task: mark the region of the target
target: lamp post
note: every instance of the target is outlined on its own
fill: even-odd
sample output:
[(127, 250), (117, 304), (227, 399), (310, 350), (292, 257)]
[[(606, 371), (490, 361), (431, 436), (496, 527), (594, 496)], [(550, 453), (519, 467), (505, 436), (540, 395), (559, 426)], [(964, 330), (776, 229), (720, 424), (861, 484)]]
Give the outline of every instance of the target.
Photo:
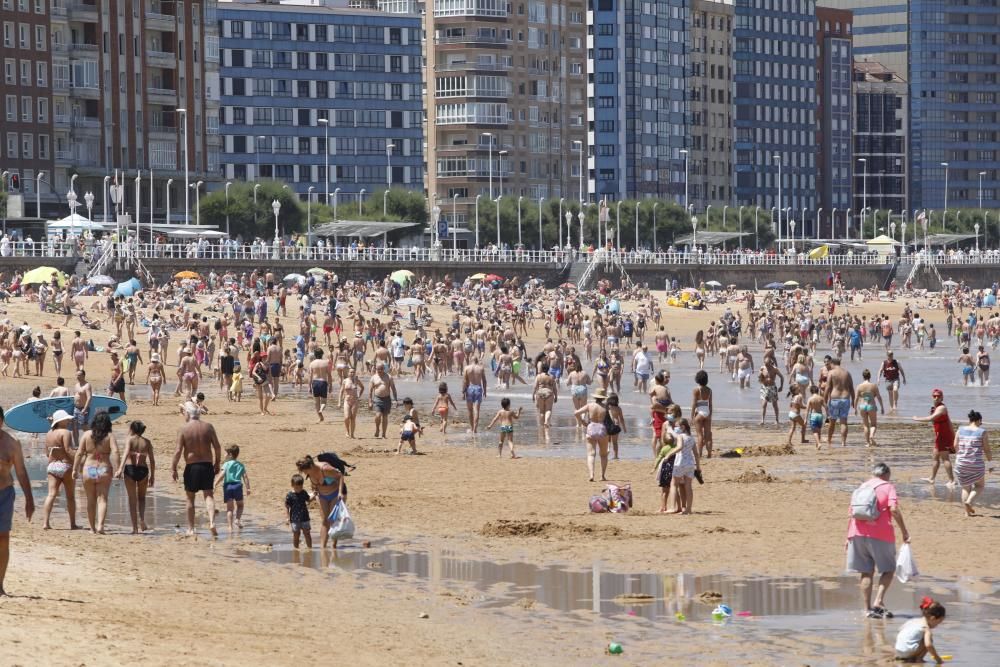
[(978, 254), (979, 248), (979, 236), (980, 224), (977, 222), (974, 226), (975, 231), (976, 235), (976, 250)]
[(800, 220), (801, 226), (800, 235), (801, 233), (801, 239), (804, 245), (805, 238), (806, 216), (807, 209), (803, 207)]
[(543, 198), (540, 197), (538, 201), (539, 221), (539, 251), (544, 251), (543, 228), (543, 219), (542, 215), (543, 211)]
[(832, 210), (830, 218), (831, 226), (830, 232), (829, 236), (831, 239), (835, 237), (836, 213), (838, 209), (835, 206)]
[[(820, 237), (820, 229), (823, 209), (821, 206), (817, 211), (815, 226), (815, 237), (818, 241)], [(803, 240), (804, 238), (804, 231), (803, 233)]]
[(324, 127), (324, 169), (325, 191), (325, 201), (328, 207), (329, 206), (330, 200), (330, 191), (329, 186), (330, 182), (329, 171), (329, 157), (330, 153), (329, 148), (329, 137), (328, 133), (329, 125), (329, 118), (320, 118), (316, 121)]
[(169, 226), (170, 222), (170, 195), (173, 179), (168, 179), (166, 185), (166, 222)]
[(984, 212), (983, 217), (983, 245), (984, 249), (988, 250), (988, 212)]
[(794, 254), (796, 251), (795, 238), (795, 234), (794, 232), (796, 224), (796, 220), (788, 218), (789, 232), (789, 238), (791, 242), (791, 248)]
[(259, 142), (266, 139), (267, 137), (263, 135), (258, 135), (254, 137), (254, 150), (256, 161), (256, 169), (254, 179), (255, 183), (260, 177), (260, 159)]
[(482, 194), (477, 194), (475, 200), (475, 247), (478, 251), (479, 247), (479, 201)]
[(339, 187), (334, 190), (333, 196), (334, 200), (333, 222), (337, 222), (337, 209), (340, 189)]
[(620, 218), (620, 214), (622, 202), (623, 201), (619, 200), (616, 207), (616, 238), (615, 247), (617, 251), (620, 251), (620, 233), (621, 229)]
[(45, 173), (45, 170), (39, 170), (36, 176), (36, 185), (35, 189), (36, 199), (36, 217), (41, 218), (40, 200), (41, 184), (42, 179)]
[(188, 195), (189, 183), (189, 160), (188, 137), (188, 123), (189, 119), (186, 108), (177, 108), (175, 112), (182, 116), (183, 124), (183, 135), (185, 186), (185, 224), (190, 224), (189, 209), (189, 199)]
[[(574, 141), (573, 144), (578, 147), (579, 153), (579, 169), (578, 167), (579, 175), (579, 196), (582, 207), (584, 201), (583, 186), (583, 141)], [(581, 243), (582, 245), (582, 238)]]
[(481, 135), (488, 138), (489, 143), (488, 150), (488, 161), (489, 183), (489, 198), (493, 200), (493, 191), (492, 187), (493, 183), (493, 167), (492, 158), (493, 138), (493, 134), (488, 132)]
[[(103, 179), (103, 201), (102, 206), (104, 222), (109, 222), (109, 216), (107, 207), (108, 199), (109, 184), (111, 177), (106, 175)], [(166, 221), (169, 223), (169, 220)]]
[[(309, 254), (311, 246), (311, 209), (312, 193), (316, 186), (309, 186), (307, 190), (307, 259)], [(227, 234), (228, 232), (228, 220), (227, 222)]]
[(696, 216), (691, 216), (691, 223), (693, 232), (692, 241), (692, 251), (695, 255), (697, 252), (697, 232), (698, 220)]
[(567, 225), (566, 247), (572, 247), (571, 232), (572, 212), (567, 210), (565, 213), (565, 218)]
[(563, 214), (563, 205), (564, 199), (562, 196), (559, 200), (559, 213), (557, 219), (557, 225), (559, 229), (558, 234), (559, 234), (558, 239), (559, 237), (558, 247), (560, 250), (563, 248), (562, 231), (561, 223)]
[(519, 196), (517, 202), (517, 211), (518, 233), (518, 246), (522, 245), (521, 204), (524, 196)]
[(848, 208), (846, 212), (845, 221), (845, 238), (850, 239), (849, 230), (849, 225), (851, 217), (852, 209)]
[(759, 250), (759, 237), (758, 232), (759, 216), (760, 206), (756, 206), (755, 209), (754, 225), (755, 233), (755, 250)]
[(584, 235), (584, 228), (585, 214), (581, 206), (581, 209), (578, 214), (579, 225), (580, 243), (580, 250), (583, 251), (584, 241), (583, 242)]
[(387, 218), (387, 199), (389, 192), (387, 188), (383, 194), (383, 219)]
[(653, 243), (653, 247), (652, 249), (654, 253), (657, 251), (657, 243), (656, 210), (659, 204), (658, 200), (657, 202), (654, 202), (652, 212), (652, 223)]
[(904, 216), (904, 219), (901, 224), (901, 231), (902, 253), (906, 255), (906, 238), (907, 222)]
[(395, 148), (395, 144), (390, 143), (386, 145), (387, 167), (387, 181), (388, 189), (391, 189), (392, 185), (391, 156), (394, 148)]
[[(431, 236), (431, 242), (432, 248), (436, 245), (435, 241), (439, 219), (440, 220), (441, 208), (436, 205), (431, 208), (432, 225)], [(438, 238), (436, 243), (440, 243), (440, 239)]]
[(200, 180), (194, 185), (196, 196), (196, 224), (200, 226), (200, 189), (204, 182)]
[(280, 241), (279, 224), (279, 215), (281, 204), (278, 199), (274, 199), (271, 206), (274, 213), (275, 220), (274, 239), (276, 249)]
[[(984, 233), (983, 246), (989, 248), (986, 241), (988, 228), (986, 225), (986, 217), (983, 211), (983, 178), (987, 172), (981, 170), (978, 174), (979, 178), (979, 206), (980, 212), (983, 216), (983, 229)], [(978, 235), (977, 237), (977, 243), (978, 241)]]
[(70, 210), (71, 216), (75, 216), (75, 211), (78, 206), (77, 195), (72, 189), (68, 191), (66, 196), (68, 205)]
[(225, 186), (226, 212), (226, 219), (227, 237), (230, 233), (230, 222), (229, 199), (229, 189), (232, 184), (231, 182), (226, 182)]
[(92, 209), (94, 201), (94, 196), (92, 192), (89, 191), (84, 194), (84, 199), (88, 212), (88, 219), (92, 221)]
[(897, 226), (896, 222), (891, 222), (889, 226), (890, 232), (890, 236), (895, 242), (895, 234)]
[(782, 211), (782, 187), (783, 183), (782, 178), (782, 166), (780, 154), (774, 153), (772, 156), (772, 160), (777, 163), (778, 170), (777, 199), (776, 205), (778, 214), (777, 227), (777, 236), (779, 243), (779, 248), (782, 237), (781, 215)]
[(864, 240), (864, 233), (865, 217), (867, 209), (867, 158), (858, 158), (857, 161), (863, 165), (863, 191), (862, 208), (860, 214), (861, 218), (860, 235), (860, 240)]
[(680, 149), (679, 153), (684, 156), (684, 207), (686, 211), (689, 206), (689, 153), (687, 149)]
[(360, 218), (362, 215), (362, 206), (364, 194), (366, 193), (366, 189), (361, 189), (358, 196), (358, 214)]
[(504, 192), (503, 187), (503, 160), (504, 156), (508, 154), (508, 150), (500, 150), (498, 153), (498, 169), (499, 185), (498, 196), (503, 195)]
[(453, 217), (451, 223), (453, 246), (453, 252), (457, 260), (457, 227), (456, 223), (457, 219), (457, 199), (460, 195), (456, 192), (453, 196)]
[(496, 205), (496, 217), (497, 239), (497, 249), (499, 253), (501, 245), (501, 227), (500, 208), (500, 204), (502, 195), (498, 195), (495, 201)]
[(738, 212), (738, 219), (737, 230), (739, 234), (738, 240), (740, 252), (743, 248), (742, 242), (743, 212), (745, 206), (740, 206)]
[(942, 162), (940, 163), (945, 169), (944, 196), (944, 209), (942, 215), (942, 231), (946, 231), (946, 221), (948, 209), (949, 169), (949, 162)]

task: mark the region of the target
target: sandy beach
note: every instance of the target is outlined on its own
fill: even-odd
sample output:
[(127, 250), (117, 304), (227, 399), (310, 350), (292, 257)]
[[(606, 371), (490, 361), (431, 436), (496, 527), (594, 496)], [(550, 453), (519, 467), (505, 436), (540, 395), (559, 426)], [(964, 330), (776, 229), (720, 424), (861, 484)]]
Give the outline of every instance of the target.
[[(812, 444), (796, 445), (794, 453), (711, 459), (703, 465), (706, 484), (695, 488), (694, 516), (662, 516), (647, 442), (626, 445), (630, 455), (610, 464), (609, 480), (633, 484), (636, 507), (626, 515), (589, 514), (586, 501), (604, 487), (587, 481), (583, 443), (571, 430), (559, 433), (560, 446), (546, 449), (522, 390), (513, 394), (526, 408), (517, 436), (525, 457), (517, 460), (496, 457), (496, 431), (467, 436), (462, 404), (446, 437), (428, 426), (417, 456), (395, 456), (396, 439), (373, 439), (370, 412), (361, 410), (357, 441), (345, 438), (339, 410), (329, 409), (326, 424), (317, 425), (308, 395), (284, 396), (272, 405), (275, 416), (258, 416), (253, 395), (230, 403), (206, 377), (209, 415), (224, 445), (239, 444), (255, 490), (247, 502), (248, 522), (257, 530), (212, 540), (202, 526), (196, 539), (165, 528), (135, 538), (119, 525), (106, 537), (68, 530), (61, 496), (49, 531), (41, 531), (40, 508), (45, 489), (35, 486), (36, 518), (27, 524), (18, 499), (7, 585), (12, 597), (0, 601), (0, 635), (5, 665), (113, 665), (139, 661), (159, 665), (297, 664), (327, 658), (363, 664), (593, 664), (602, 660), (608, 642), (623, 637), (629, 663), (771, 664), (774, 650), (830, 663), (814, 631), (792, 639), (779, 632), (740, 637), (732, 627), (718, 630), (733, 642), (717, 642), (699, 625), (628, 618), (611, 622), (592, 612), (560, 612), (501, 590), (355, 570), (329, 565), (317, 567), (268, 563), (241, 554), (288, 550), (283, 501), (297, 457), (333, 448), (358, 469), (348, 478), (350, 507), (360, 531), (349, 552), (444, 551), (469, 560), (587, 569), (599, 561), (607, 571), (708, 576), (830, 578), (842, 576), (850, 489), (865, 479), (872, 463), (889, 454), (921, 572), (935, 581), (990, 580), (1000, 577), (993, 555), (1000, 547), (995, 525), (1000, 506), (988, 495), (977, 519), (964, 519), (960, 504), (939, 484), (936, 497), (906, 492), (928, 471), (931, 443), (928, 427), (888, 421), (877, 450), (865, 452), (856, 417), (848, 448), (816, 451)], [(155, 408), (141, 391), (129, 399), (128, 419), (143, 419), (158, 457), (157, 494), (181, 498), (182, 488), (170, 480), (169, 465), (181, 420), (171, 396)], [(787, 431), (738, 419), (715, 422), (716, 449), (759, 447), (781, 450)], [(723, 312), (719, 305), (705, 312), (665, 308), (665, 323), (690, 357), (692, 335)], [(0, 402), (6, 408), (24, 400), (37, 383), (45, 396), (54, 385), (51, 362), (45, 378), (2, 378)], [(856, 641), (852, 636), (835, 644), (845, 660), (878, 663), (887, 655), (879, 639)], [(5, 317), (39, 328), (58, 327), (62, 319), (14, 299)], [(87, 368), (98, 393), (108, 384), (106, 355), (92, 352)], [(853, 304), (851, 312), (900, 314), (904, 301)], [(691, 374), (675, 372), (674, 397), (691, 395)], [(668, 651), (662, 640), (672, 633), (686, 641)], [(175, 357), (172, 343), (167, 375), (172, 393)], [(482, 411), (488, 421), (499, 400), (489, 397)], [(96, 345), (105, 345), (109, 330), (91, 332)], [(527, 344), (536, 350), (543, 334), (537, 326)], [(401, 397), (415, 387), (406, 377), (398, 382)], [(26, 453), (44, 457), (44, 451), (26, 440)], [(627, 415), (641, 423), (649, 410)], [(975, 401), (993, 400), (992, 388)], [(123, 443), (124, 423), (114, 429)], [(894, 633), (883, 631), (890, 647)]]

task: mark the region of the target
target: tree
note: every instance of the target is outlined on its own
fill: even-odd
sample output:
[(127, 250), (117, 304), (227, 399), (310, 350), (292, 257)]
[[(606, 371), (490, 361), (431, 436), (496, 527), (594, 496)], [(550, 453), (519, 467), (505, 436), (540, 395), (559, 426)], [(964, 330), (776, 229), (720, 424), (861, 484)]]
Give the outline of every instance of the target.
[[(254, 183), (234, 182), (229, 189), (229, 202), (227, 207), (225, 189), (220, 189), (202, 197), (200, 206), (203, 224), (214, 225), (223, 231), (227, 229), (227, 213), (229, 220), (229, 230), (232, 237), (241, 236), (245, 239), (262, 238), (269, 239), (274, 237), (274, 215), (271, 204), (276, 199), (281, 205), (279, 216), (279, 230), (282, 235), (304, 231), (306, 227), (306, 206), (291, 189), (285, 189), (280, 181), (262, 181), (258, 184), (256, 206), (254, 202)], [(319, 212), (317, 204), (312, 206), (314, 216)], [(313, 222), (317, 222), (318, 218), (314, 217)]]

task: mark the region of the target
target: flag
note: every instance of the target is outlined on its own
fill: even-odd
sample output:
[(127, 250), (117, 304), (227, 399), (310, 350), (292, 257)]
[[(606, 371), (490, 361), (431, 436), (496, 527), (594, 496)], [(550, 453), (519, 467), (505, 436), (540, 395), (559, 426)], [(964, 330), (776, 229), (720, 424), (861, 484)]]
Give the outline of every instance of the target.
[(824, 244), (811, 250), (808, 255), (809, 259), (817, 260), (826, 258), (829, 254), (829, 249), (828, 245)]

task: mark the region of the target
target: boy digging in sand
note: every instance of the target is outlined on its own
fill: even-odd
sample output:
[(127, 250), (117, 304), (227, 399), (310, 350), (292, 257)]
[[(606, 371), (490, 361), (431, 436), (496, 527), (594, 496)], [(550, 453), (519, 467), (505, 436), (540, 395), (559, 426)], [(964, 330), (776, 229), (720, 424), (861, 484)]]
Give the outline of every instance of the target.
[(492, 428), (498, 421), (500, 425), (500, 436), (498, 448), (498, 457), (502, 457), (505, 442), (509, 442), (509, 445), (512, 459), (520, 458), (515, 454), (514, 443), (514, 421), (520, 418), (523, 408), (519, 407), (516, 413), (510, 409), (510, 398), (503, 398), (501, 401), (501, 408), (496, 414), (486, 429)]

